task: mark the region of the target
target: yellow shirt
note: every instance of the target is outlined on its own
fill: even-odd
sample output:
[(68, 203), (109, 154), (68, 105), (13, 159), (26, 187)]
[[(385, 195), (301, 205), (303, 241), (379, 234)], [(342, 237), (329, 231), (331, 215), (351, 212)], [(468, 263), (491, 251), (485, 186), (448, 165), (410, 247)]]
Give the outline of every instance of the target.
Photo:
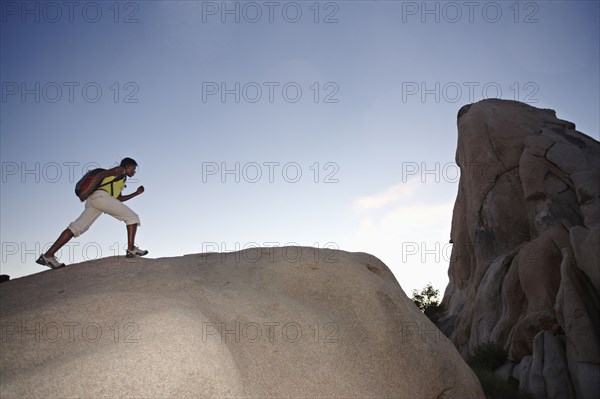
[(125, 182), (126, 178), (123, 178), (112, 183), (106, 184), (110, 182), (117, 178), (117, 176), (110, 176), (102, 180), (101, 187), (99, 187), (100, 190), (104, 190), (114, 198), (118, 198), (125, 186)]

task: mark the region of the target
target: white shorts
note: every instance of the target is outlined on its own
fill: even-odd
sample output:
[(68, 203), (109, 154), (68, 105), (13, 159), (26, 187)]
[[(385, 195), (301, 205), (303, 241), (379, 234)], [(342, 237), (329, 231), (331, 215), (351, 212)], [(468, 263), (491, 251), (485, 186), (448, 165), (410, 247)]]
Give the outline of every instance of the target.
[(126, 225), (136, 224), (141, 225), (138, 215), (120, 201), (112, 197), (105, 190), (97, 190), (90, 195), (85, 202), (85, 208), (82, 214), (76, 220), (69, 224), (68, 228), (71, 230), (75, 237), (77, 237), (84, 233), (102, 213), (106, 213), (119, 220), (124, 221)]

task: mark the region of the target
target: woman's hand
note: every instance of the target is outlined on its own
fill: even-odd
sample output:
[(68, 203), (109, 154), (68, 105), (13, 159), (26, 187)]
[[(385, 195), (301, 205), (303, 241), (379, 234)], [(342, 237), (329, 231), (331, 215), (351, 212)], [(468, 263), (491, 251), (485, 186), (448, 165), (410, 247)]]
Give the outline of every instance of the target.
[(135, 191), (136, 195), (138, 195), (144, 192), (145, 191), (144, 186), (139, 186), (136, 191), (136, 193)]

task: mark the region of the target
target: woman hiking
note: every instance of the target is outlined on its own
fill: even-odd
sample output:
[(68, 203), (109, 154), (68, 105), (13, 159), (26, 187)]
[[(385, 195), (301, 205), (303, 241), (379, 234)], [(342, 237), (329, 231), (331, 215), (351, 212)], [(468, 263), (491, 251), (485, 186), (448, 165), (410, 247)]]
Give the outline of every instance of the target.
[(90, 172), (80, 180), (76, 188), (76, 193), (82, 201), (85, 201), (85, 208), (82, 214), (65, 229), (51, 247), (39, 257), (36, 263), (55, 269), (65, 266), (56, 259), (55, 253), (73, 237), (77, 237), (84, 233), (102, 213), (106, 213), (126, 223), (128, 246), (126, 252), (128, 258), (147, 255), (148, 251), (139, 249), (135, 245), (135, 235), (140, 222), (139, 216), (123, 203), (128, 200), (144, 192), (144, 187), (140, 186), (134, 193), (126, 195), (121, 194), (124, 188), (127, 177), (131, 177), (136, 173), (137, 163), (131, 158), (124, 158), (119, 166), (106, 170), (98, 169), (96, 173)]

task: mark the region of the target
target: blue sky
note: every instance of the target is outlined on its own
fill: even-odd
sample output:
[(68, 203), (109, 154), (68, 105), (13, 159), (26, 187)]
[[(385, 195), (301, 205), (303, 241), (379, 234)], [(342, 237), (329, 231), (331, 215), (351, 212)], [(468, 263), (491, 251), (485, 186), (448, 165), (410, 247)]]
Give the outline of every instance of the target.
[[(229, 251), (245, 247), (296, 244), (368, 252), (385, 261), (407, 293), (430, 282), (443, 291), (447, 282), (450, 222), (458, 181), (454, 159), (456, 144), (456, 114), (462, 105), (490, 97), (521, 100), (537, 107), (556, 109), (558, 117), (575, 122), (580, 131), (599, 139), (599, 6), (597, 1), (479, 2), (425, 2), (379, 1), (214, 2), (184, 1), (79, 2), (76, 7), (67, 2), (1, 1), (0, 73), (1, 80), (0, 119), (2, 172), (1, 193), (1, 272), (14, 278), (43, 271), (34, 260), (84, 208), (73, 193), (74, 183), (91, 164), (109, 167), (128, 155), (139, 161), (139, 172), (124, 191), (128, 193), (143, 184), (147, 192), (127, 203), (143, 220), (136, 242), (154, 258), (209, 251)], [(123, 224), (104, 214), (87, 233), (68, 244), (58, 256), (67, 263), (124, 253), (126, 238)]]

